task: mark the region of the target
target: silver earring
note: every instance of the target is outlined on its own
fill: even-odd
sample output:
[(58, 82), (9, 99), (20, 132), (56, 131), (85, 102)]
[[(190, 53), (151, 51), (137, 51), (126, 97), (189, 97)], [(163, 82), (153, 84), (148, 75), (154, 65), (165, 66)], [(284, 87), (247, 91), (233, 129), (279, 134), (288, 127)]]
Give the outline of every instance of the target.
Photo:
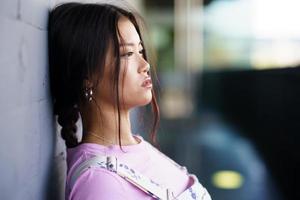
[(91, 96), (93, 96), (93, 92), (92, 88), (85, 88), (85, 93), (84, 94), (86, 99), (90, 102), (91, 102), (93, 97)]

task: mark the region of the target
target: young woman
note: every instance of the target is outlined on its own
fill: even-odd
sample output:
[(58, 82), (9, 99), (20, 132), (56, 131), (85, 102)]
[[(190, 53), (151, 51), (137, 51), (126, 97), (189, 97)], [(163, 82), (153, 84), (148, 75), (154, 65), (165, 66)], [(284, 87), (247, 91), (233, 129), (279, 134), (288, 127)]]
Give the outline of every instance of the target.
[[(209, 195), (193, 175), (188, 174), (185, 168), (181, 167), (161, 153), (139, 135), (132, 133), (129, 115), (131, 109), (151, 103), (154, 118), (151, 139), (155, 141), (155, 132), (158, 124), (159, 112), (152, 83), (153, 70), (150, 66), (148, 60), (136, 15), (128, 10), (113, 5), (101, 4), (66, 3), (56, 7), (51, 11), (49, 19), (49, 55), (51, 90), (53, 96), (54, 112), (61, 127), (62, 138), (66, 140), (68, 170), (66, 184), (66, 199), (75, 200), (126, 200), (161, 199), (210, 199)], [(82, 121), (82, 140), (79, 142), (76, 136), (77, 129), (76, 124), (80, 116)]]

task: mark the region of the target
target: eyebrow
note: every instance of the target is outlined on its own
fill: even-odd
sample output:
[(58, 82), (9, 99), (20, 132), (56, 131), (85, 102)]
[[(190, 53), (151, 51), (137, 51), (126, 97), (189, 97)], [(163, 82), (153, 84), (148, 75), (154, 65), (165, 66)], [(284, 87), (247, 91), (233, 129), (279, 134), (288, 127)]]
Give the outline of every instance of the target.
[[(122, 43), (121, 42), (120, 47), (127, 46), (135, 46), (135, 43)], [(138, 45), (142, 45), (142, 41), (141, 40), (138, 44)]]

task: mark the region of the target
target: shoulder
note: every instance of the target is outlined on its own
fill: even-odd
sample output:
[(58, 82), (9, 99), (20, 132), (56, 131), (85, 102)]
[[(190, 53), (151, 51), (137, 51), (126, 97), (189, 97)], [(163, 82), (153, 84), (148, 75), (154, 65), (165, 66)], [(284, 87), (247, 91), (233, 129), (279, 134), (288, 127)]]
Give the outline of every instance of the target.
[(171, 158), (161, 151), (149, 143), (147, 143), (148, 147), (154, 161), (158, 163), (156, 164), (160, 163), (179, 170), (186, 174), (188, 174), (186, 167), (179, 164)]
[(68, 200), (107, 200), (112, 199), (117, 200), (121, 200), (127, 199), (126, 195), (126, 182), (119, 176), (113, 172), (108, 171), (108, 170), (97, 167), (93, 167), (88, 169), (79, 176), (74, 185), (71, 191)]

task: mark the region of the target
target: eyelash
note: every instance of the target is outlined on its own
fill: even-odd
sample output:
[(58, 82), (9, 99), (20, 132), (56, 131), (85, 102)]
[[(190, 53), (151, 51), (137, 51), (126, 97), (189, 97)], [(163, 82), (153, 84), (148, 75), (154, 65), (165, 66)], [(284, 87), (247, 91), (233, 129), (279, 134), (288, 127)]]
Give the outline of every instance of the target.
[[(126, 53), (121, 55), (121, 57), (129, 57), (133, 55), (135, 53), (133, 52), (128, 52)], [(143, 55), (144, 53), (144, 49), (143, 49), (139, 51), (139, 54)]]

